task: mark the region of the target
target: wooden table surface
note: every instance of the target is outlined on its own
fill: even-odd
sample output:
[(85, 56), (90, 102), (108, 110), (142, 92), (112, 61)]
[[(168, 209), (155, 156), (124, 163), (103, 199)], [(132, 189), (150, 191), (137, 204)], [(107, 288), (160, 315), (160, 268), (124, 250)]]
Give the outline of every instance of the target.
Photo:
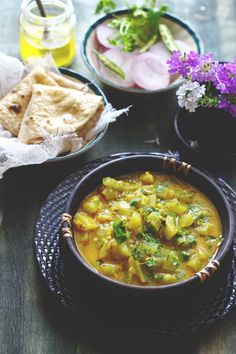
[[(95, 329), (78, 321), (76, 317), (61, 305), (57, 304), (40, 277), (33, 254), (32, 243), (35, 222), (42, 204), (50, 192), (61, 180), (84, 164), (94, 159), (111, 153), (123, 151), (175, 151), (178, 147), (172, 138), (172, 127), (173, 115), (177, 107), (174, 93), (146, 102), (132, 102), (128, 97), (123, 97), (107, 92), (109, 98), (115, 107), (124, 107), (133, 103), (129, 116), (120, 118), (116, 123), (112, 124), (103, 140), (84, 155), (64, 163), (13, 169), (6, 174), (1, 184), (2, 193), (0, 201), (3, 214), (0, 229), (0, 353), (7, 354), (67, 354), (76, 353), (83, 354), (148, 353), (185, 353), (214, 354), (223, 353), (232, 354), (236, 352), (236, 315), (235, 311), (222, 322), (195, 335), (179, 337), (157, 337), (126, 335), (111, 330), (104, 333), (99, 327)], [(190, 23), (202, 37), (206, 51), (213, 51), (219, 60), (231, 60), (236, 54), (235, 38), (236, 22), (236, 0), (201, 0), (197, 1), (183, 0), (165, 0), (170, 5), (171, 11)], [(10, 0), (1, 0), (0, 21), (0, 51), (18, 57), (18, 20), (20, 1)], [(74, 0), (77, 17), (77, 58), (72, 67), (91, 78), (91, 75), (85, 67), (80, 56), (80, 42), (86, 28), (94, 19), (94, 8), (96, 1), (90, 0)], [(220, 162), (213, 172), (224, 177), (236, 189), (236, 161), (223, 167)], [(161, 146), (146, 144), (145, 140), (154, 138), (158, 134)]]

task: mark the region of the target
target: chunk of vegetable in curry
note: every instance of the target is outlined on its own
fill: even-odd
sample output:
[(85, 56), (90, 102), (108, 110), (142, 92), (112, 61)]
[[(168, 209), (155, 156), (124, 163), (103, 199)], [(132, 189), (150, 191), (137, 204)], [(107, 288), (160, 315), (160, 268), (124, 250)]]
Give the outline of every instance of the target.
[(153, 286), (175, 283), (188, 279), (205, 266), (213, 256), (223, 240), (219, 215), (210, 200), (200, 191), (174, 176), (152, 173), (148, 171), (144, 173), (138, 173), (116, 178), (107, 177), (103, 178), (102, 185), (84, 199), (74, 217), (73, 224), (76, 244), (85, 260), (102, 274), (118, 281), (136, 285)]

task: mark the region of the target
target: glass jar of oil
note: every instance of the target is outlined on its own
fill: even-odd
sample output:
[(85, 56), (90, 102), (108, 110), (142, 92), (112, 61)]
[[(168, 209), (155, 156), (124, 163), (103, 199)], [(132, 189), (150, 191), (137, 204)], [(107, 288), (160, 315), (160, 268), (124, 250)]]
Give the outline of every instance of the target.
[(74, 12), (74, 8), (71, 0), (41, 0), (46, 17), (41, 16), (36, 0), (22, 0), (21, 12), (19, 20), (20, 24), (20, 56), (26, 63), (30, 57), (41, 57), (48, 53), (51, 53), (57, 66), (69, 66), (72, 62), (75, 56), (76, 47), (75, 40), (75, 26), (76, 18)]

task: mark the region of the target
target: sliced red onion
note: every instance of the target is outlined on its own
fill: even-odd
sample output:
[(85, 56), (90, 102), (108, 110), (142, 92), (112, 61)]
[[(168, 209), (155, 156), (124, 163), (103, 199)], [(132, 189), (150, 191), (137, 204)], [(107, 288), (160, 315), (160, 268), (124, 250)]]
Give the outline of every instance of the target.
[(171, 54), (170, 53), (167, 49), (165, 45), (162, 41), (155, 43), (150, 49), (149, 52), (156, 55), (160, 58), (165, 62), (169, 59)]
[(117, 49), (111, 49), (107, 50), (104, 54), (108, 59), (112, 61), (122, 69), (125, 74), (125, 79), (123, 79), (113, 72), (107, 68), (101, 63), (100, 64), (100, 73), (108, 80), (117, 85), (125, 87), (130, 87), (134, 86), (134, 82), (132, 77), (131, 68), (133, 61), (136, 57), (137, 56), (137, 52), (123, 52), (116, 48)]
[(98, 40), (100, 44), (107, 48), (114, 48), (114, 47), (111, 43), (110, 45), (109, 39), (113, 39), (114, 38), (114, 34), (116, 31), (112, 28), (111, 28), (106, 24), (103, 23), (99, 25), (96, 30), (96, 35)]
[(147, 90), (156, 90), (164, 88), (168, 86), (170, 82), (170, 76), (168, 72), (168, 67), (166, 63), (160, 57), (153, 53), (147, 52), (136, 57), (133, 62), (132, 67), (132, 76), (135, 83), (140, 87)]

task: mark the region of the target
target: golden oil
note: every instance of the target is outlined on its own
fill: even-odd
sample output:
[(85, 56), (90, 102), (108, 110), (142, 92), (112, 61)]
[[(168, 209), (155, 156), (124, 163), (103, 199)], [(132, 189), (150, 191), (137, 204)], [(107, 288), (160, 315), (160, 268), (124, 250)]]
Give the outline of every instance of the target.
[(75, 17), (71, 0), (44, 0), (42, 1), (47, 17), (41, 17), (35, 1), (33, 0), (24, 0), (22, 4), (22, 12), (20, 16), (20, 56), (26, 63), (30, 57), (41, 57), (48, 53), (51, 53), (57, 66), (69, 66), (72, 62), (75, 56), (76, 51), (75, 30)]

